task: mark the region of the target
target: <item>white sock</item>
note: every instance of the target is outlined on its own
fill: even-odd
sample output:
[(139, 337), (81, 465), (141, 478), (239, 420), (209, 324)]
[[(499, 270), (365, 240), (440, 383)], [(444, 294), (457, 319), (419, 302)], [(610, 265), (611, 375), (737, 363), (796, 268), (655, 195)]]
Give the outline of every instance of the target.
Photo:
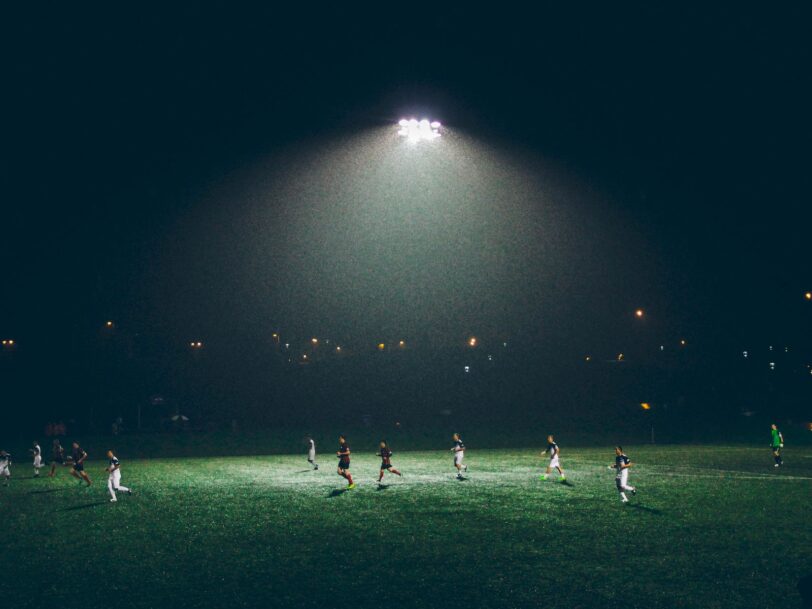
[(625, 492), (621, 491), (620, 494), (622, 501), (628, 501), (628, 499), (626, 495), (625, 496)]

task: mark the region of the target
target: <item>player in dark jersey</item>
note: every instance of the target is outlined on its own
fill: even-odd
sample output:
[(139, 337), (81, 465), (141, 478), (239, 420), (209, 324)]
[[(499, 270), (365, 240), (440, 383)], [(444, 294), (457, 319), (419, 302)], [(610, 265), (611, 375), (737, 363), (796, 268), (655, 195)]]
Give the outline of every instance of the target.
[(465, 446), (461, 438), (459, 433), (453, 433), (452, 440), (454, 444), (450, 450), (454, 453), (454, 465), (457, 470), (457, 479), (462, 481), (463, 477), (462, 473), (468, 470), (467, 465), (463, 464)]
[(545, 473), (541, 476), (541, 480), (547, 480), (553, 469), (554, 468), (559, 472), (559, 481), (564, 482), (566, 477), (560, 465), (559, 459), (560, 451), (559, 447), (555, 441), (552, 434), (547, 436), (548, 446), (543, 454), (549, 453), (550, 460)]
[(379, 452), (376, 456), (380, 456), (382, 460), (380, 468), (378, 483), (381, 483), (385, 473), (387, 470), (396, 475), (401, 476), (403, 474), (392, 466), (391, 461), (392, 452), (386, 440), (381, 440), (379, 447)]
[(111, 496), (110, 502), (117, 502), (116, 492), (120, 491), (125, 492), (129, 495), (132, 495), (132, 490), (120, 484), (121, 477), (120, 462), (115, 455), (112, 450), (108, 450), (107, 455), (109, 462), (109, 466), (105, 469), (108, 473), (108, 490)]
[(71, 474), (81, 482), (84, 480), (89, 487), (91, 485), (91, 481), (88, 475), (84, 470), (84, 463), (88, 455), (80, 446), (78, 442), (74, 441), (72, 444), (72, 456), (73, 464)]
[(636, 488), (628, 485), (628, 479), (629, 469), (634, 465), (629, 458), (624, 452), (621, 446), (615, 447), (615, 463), (608, 468), (616, 470), (616, 486), (621, 498), (622, 503), (628, 503), (628, 499), (625, 493), (628, 490), (632, 495), (636, 495)]
[(65, 465), (65, 451), (58, 439), (54, 439), (52, 447), (52, 456), (49, 477), (54, 477), (57, 465)]
[(348, 490), (356, 488), (349, 470), (350, 468), (350, 458), (351, 452), (345, 438), (342, 434), (339, 438), (340, 446), (336, 454), (339, 460), (337, 473), (348, 481)]

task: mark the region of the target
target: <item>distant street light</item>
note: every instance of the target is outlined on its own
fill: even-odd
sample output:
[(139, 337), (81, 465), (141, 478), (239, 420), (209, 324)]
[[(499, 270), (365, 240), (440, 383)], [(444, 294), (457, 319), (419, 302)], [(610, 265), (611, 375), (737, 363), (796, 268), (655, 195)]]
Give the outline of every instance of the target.
[(682, 346), (686, 346), (687, 345), (687, 341), (685, 339), (681, 339), (680, 341), (680, 345)]
[(427, 119), (418, 120), (414, 118), (408, 119), (403, 118), (398, 122), (399, 128), (398, 134), (411, 142), (416, 142), (424, 140), (432, 140), (440, 136), (440, 131), (441, 124), (437, 121), (430, 121)]
[(806, 292), (804, 296), (806, 300), (811, 301), (812, 301), (812, 292)]
[(475, 348), (478, 344), (478, 339), (475, 337), (470, 337), (468, 341), (468, 345), (473, 348)]
[(1, 342), (2, 346), (8, 348), (14, 347), (15, 343), (16, 342), (12, 339), (3, 339)]
[(644, 311), (641, 309), (637, 309), (635, 312), (635, 316), (638, 318), (642, 318), (644, 315)]
[(405, 342), (404, 340), (400, 340), (398, 344), (400, 348), (404, 348), (406, 343)]
[(311, 339), (311, 343), (315, 346), (319, 343), (318, 339), (314, 337), (314, 338)]
[(385, 343), (382, 342), (377, 345), (378, 350), (381, 351), (385, 350)]
[(200, 341), (191, 341), (189, 344), (191, 349), (195, 350), (199, 350), (203, 348), (203, 343)]
[(107, 321), (105, 324), (106, 327), (111, 329), (112, 327), (113, 329), (114, 325), (113, 321)]

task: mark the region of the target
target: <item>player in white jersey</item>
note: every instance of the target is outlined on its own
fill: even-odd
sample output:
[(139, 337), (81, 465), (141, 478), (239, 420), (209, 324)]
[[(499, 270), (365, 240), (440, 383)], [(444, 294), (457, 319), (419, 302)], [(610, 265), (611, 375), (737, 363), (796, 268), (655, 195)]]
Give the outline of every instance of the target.
[(633, 464), (623, 451), (621, 446), (615, 447), (615, 464), (609, 466), (610, 469), (616, 469), (616, 486), (621, 498), (622, 503), (628, 503), (628, 498), (625, 494), (628, 490), (632, 495), (636, 495), (636, 488), (629, 485), (628, 482), (629, 469)]
[(463, 480), (463, 472), (467, 472), (467, 465), (463, 464), (465, 446), (462, 441), (459, 433), (454, 433), (452, 437), (454, 445), (450, 450), (454, 453), (454, 465), (457, 470), (457, 480)]
[(11, 475), (10, 471), (11, 459), (11, 455), (4, 450), (0, 450), (0, 474), (4, 479), (4, 486), (8, 486)]
[(318, 470), (320, 468), (316, 462), (316, 450), (315, 443), (312, 437), (308, 436), (307, 438), (308, 448), (308, 462), (312, 465), (314, 470)]
[(34, 476), (37, 477), (39, 476), (40, 472), (39, 470), (43, 467), (42, 460), (42, 452), (40, 447), (37, 441), (33, 441), (32, 448), (28, 451), (32, 453), (33, 458)]
[(120, 485), (121, 474), (120, 467), (120, 462), (114, 454), (112, 450), (108, 450), (107, 455), (109, 460), (109, 464), (105, 471), (109, 472), (108, 479), (108, 490), (111, 496), (110, 502), (116, 502), (117, 500), (116, 492), (121, 491), (125, 492), (129, 495), (133, 494), (130, 488)]
[(542, 454), (549, 453), (550, 460), (545, 473), (541, 477), (542, 480), (547, 480), (553, 469), (554, 468), (559, 472), (559, 479), (562, 483), (567, 479), (559, 462), (560, 448), (554, 440), (553, 434), (547, 436), (548, 445), (547, 449)]

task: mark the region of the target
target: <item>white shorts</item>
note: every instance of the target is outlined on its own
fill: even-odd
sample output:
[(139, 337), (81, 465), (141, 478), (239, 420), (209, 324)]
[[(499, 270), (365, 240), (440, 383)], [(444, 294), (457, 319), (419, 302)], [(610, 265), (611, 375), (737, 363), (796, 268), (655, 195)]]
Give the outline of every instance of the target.
[(42, 463), (42, 459), (41, 455), (36, 455), (38, 456), (34, 456), (33, 462), (33, 466), (36, 468), (40, 468)]
[(121, 472), (117, 469), (109, 473), (108, 480), (112, 482), (114, 488), (117, 488), (119, 485), (121, 477)]
[(5, 466), (0, 467), (0, 476), (6, 477), (10, 476), (10, 469), (8, 465), (3, 465)]
[(628, 469), (622, 469), (616, 477), (616, 483), (619, 490), (623, 490), (624, 488), (628, 487), (628, 473), (629, 475)]
[(464, 451), (459, 451), (454, 453), (454, 464), (457, 465), (462, 463), (464, 456)]
[(560, 467), (559, 462), (559, 457), (555, 456), (550, 459), (549, 466), (551, 468), (556, 468)]
[(315, 461), (316, 454), (315, 451), (310, 451), (308, 454), (308, 461)]

